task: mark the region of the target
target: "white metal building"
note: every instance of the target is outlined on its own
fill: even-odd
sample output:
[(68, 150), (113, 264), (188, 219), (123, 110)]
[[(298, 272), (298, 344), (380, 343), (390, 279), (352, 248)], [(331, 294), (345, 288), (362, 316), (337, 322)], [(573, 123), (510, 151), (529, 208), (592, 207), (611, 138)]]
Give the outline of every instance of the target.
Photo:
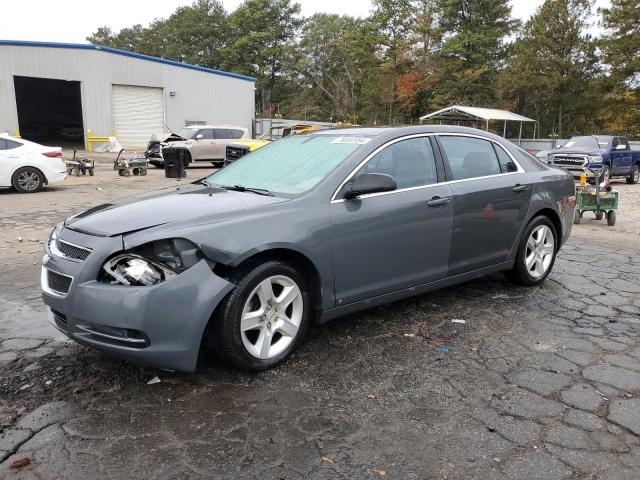
[(103, 137), (115, 135), (123, 146), (130, 148), (142, 148), (153, 135), (179, 130), (189, 123), (202, 123), (239, 126), (251, 129), (255, 108), (255, 78), (115, 49), (85, 44), (67, 44), (0, 40), (0, 130), (45, 143), (68, 143), (81, 145), (94, 136)]

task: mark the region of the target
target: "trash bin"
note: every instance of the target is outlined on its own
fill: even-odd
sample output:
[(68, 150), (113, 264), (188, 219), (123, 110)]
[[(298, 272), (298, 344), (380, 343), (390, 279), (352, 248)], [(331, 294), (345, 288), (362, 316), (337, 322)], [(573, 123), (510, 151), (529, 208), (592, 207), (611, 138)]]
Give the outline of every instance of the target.
[(186, 172), (184, 168), (184, 156), (185, 154), (184, 149), (174, 148), (165, 148), (162, 152), (164, 159), (165, 178), (182, 178), (186, 177)]

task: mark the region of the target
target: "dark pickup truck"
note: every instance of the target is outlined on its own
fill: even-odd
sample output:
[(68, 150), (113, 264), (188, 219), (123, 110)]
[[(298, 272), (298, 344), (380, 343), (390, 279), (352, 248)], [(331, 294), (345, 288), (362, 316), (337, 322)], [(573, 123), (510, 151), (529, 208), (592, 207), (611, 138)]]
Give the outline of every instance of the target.
[(593, 176), (589, 169), (594, 170), (601, 170), (601, 181), (607, 181), (613, 177), (626, 177), (627, 183), (634, 184), (640, 182), (640, 151), (632, 151), (626, 138), (619, 136), (578, 136), (572, 138), (564, 145), (558, 149), (545, 152), (547, 162), (553, 166), (562, 168), (572, 173), (574, 177), (579, 178), (583, 172), (589, 177)]

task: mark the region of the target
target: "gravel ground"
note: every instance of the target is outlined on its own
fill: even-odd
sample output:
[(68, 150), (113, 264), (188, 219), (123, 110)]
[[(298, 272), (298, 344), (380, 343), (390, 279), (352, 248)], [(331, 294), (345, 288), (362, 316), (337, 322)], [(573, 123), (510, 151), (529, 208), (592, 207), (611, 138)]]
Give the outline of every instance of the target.
[[(585, 217), (560, 255), (550, 279), (541, 288), (514, 288), (499, 274), (354, 315), (312, 329), (307, 343), (283, 366), (256, 375), (226, 369), (205, 359), (195, 375), (174, 374), (134, 367), (61, 339), (44, 319), (38, 277), (42, 246), (54, 223), (86, 207), (126, 195), (174, 184), (154, 170), (146, 177), (118, 178), (104, 155), (95, 177), (69, 178), (65, 184), (33, 196), (0, 192), (0, 478), (125, 478), (370, 479), (485, 478), (489, 479), (640, 478), (640, 259), (638, 253), (640, 186), (615, 185), (623, 197), (615, 228)], [(208, 169), (188, 170), (189, 181), (204, 175)], [(146, 384), (157, 375), (160, 383)]]

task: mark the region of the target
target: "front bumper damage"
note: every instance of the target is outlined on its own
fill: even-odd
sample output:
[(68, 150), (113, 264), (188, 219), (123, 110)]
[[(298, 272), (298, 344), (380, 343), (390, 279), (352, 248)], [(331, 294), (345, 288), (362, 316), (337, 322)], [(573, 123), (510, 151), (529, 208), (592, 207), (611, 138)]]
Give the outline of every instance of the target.
[(49, 307), (49, 320), (56, 328), (78, 343), (95, 348), (130, 362), (152, 367), (190, 372), (196, 369), (201, 340), (206, 326), (217, 305), (235, 285), (214, 274), (205, 259), (168, 281), (150, 287), (133, 287), (107, 284), (97, 281), (99, 271), (107, 258), (124, 249), (122, 236), (98, 237), (63, 228), (57, 232), (60, 241), (91, 250), (84, 260), (61, 255), (59, 249), (46, 247), (41, 279), (44, 303)]

